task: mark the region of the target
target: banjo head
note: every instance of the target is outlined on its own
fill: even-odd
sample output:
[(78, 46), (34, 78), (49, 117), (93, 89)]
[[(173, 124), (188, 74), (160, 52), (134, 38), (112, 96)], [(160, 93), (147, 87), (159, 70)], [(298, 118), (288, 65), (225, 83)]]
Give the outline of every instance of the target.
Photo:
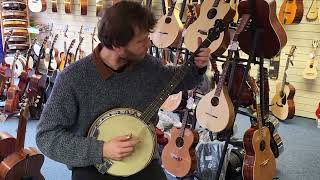
[(94, 122), (89, 130), (88, 135), (90, 137), (95, 137), (99, 140), (102, 140), (106, 142), (117, 136), (129, 135), (131, 133), (133, 137), (137, 137), (140, 141), (135, 147), (134, 152), (130, 156), (126, 157), (120, 161), (111, 160), (113, 164), (107, 171), (107, 173), (116, 176), (129, 176), (138, 172), (145, 168), (153, 159), (154, 154), (156, 145), (155, 134), (151, 127), (139, 118), (141, 116), (141, 112), (133, 109), (125, 108), (119, 108), (117, 109), (113, 109), (104, 113), (97, 118)]

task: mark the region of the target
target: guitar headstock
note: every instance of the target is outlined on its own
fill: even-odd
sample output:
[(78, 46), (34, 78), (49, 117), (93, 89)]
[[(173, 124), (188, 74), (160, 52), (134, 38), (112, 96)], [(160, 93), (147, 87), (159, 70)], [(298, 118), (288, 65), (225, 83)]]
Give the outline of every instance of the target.
[(79, 41), (81, 39), (83, 32), (83, 25), (81, 25), (80, 28), (79, 33), (78, 31), (79, 37)]
[(52, 47), (54, 47), (54, 45), (56, 42), (58, 38), (58, 34), (56, 34), (54, 38), (52, 43)]
[(73, 47), (76, 41), (74, 38), (73, 40), (72, 40), (67, 52), (69, 52)]
[(37, 107), (41, 97), (33, 90), (32, 89), (28, 89), (22, 97), (22, 101), (20, 114), (26, 119), (29, 119), (30, 117), (30, 107)]
[(64, 31), (64, 37), (67, 38), (68, 38), (67, 34), (69, 27), (68, 23), (65, 27), (63, 33)]
[(80, 47), (84, 39), (83, 37), (80, 37), (79, 44)]
[(254, 78), (253, 77), (248, 75), (248, 84), (249, 86), (252, 90), (256, 97), (259, 96), (260, 90), (259, 92), (259, 88)]
[(31, 43), (28, 50), (27, 51), (27, 55), (26, 53), (28, 59), (29, 55), (30, 56), (34, 45), (37, 41), (37, 38), (34, 38)]
[(288, 59), (291, 64), (293, 65), (294, 53), (296, 49), (296, 46), (294, 45), (292, 45), (288, 55)]
[(215, 22), (214, 27), (210, 28), (208, 32), (207, 40), (211, 41), (211, 42), (219, 38), (221, 32), (223, 32), (226, 28), (225, 24), (222, 20), (218, 19)]

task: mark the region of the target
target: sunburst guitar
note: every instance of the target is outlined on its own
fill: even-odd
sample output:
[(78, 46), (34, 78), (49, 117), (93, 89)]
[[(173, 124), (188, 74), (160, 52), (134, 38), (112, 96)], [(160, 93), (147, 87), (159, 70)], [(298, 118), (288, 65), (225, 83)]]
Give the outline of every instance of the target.
[(310, 54), (310, 60), (308, 60), (308, 61), (305, 68), (303, 72), (303, 76), (306, 80), (307, 79), (311, 80), (316, 78), (318, 73), (317, 72), (317, 63), (318, 65), (316, 58), (316, 52), (319, 42), (318, 40), (313, 40), (312, 43), (312, 52)]
[[(193, 53), (197, 48), (197, 38), (200, 37), (203, 39), (205, 39), (208, 33), (208, 31), (213, 25), (216, 19), (222, 19), (226, 22), (231, 22), (235, 14), (235, 10), (231, 8), (229, 3), (227, 3), (223, 0), (206, 0), (201, 4), (200, 14), (196, 21), (191, 24), (187, 29), (184, 39), (185, 47)], [(229, 44), (230, 38), (228, 28), (226, 31), (221, 33), (219, 39), (218, 39), (210, 44), (209, 48), (213, 54), (217, 55), (221, 55), (227, 48)]]

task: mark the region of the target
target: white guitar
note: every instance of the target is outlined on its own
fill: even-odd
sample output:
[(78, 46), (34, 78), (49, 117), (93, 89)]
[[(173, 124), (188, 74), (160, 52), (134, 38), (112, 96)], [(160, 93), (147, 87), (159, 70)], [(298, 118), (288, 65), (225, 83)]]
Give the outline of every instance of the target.
[(46, 0), (28, 0), (28, 5), (29, 9), (33, 12), (41, 12), (45, 11), (47, 7), (46, 6)]

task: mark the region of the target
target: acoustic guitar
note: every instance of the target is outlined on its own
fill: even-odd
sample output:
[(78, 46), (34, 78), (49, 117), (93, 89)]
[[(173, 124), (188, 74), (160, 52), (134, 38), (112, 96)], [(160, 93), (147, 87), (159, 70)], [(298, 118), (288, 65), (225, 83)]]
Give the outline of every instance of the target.
[(310, 54), (310, 59), (306, 64), (306, 66), (303, 72), (303, 76), (306, 80), (307, 79), (311, 80), (316, 78), (318, 73), (317, 72), (317, 66), (318, 64), (316, 58), (316, 51), (319, 44), (319, 40), (312, 40), (312, 52)]
[(6, 132), (0, 132), (0, 162), (4, 160), (3, 159), (12, 153), (16, 151), (15, 150), (16, 138), (15, 138)]
[(18, 89), (14, 83), (15, 73), (16, 62), (18, 58), (19, 54), (20, 56), (20, 52), (18, 49), (15, 54), (15, 56), (13, 62), (11, 66), (11, 72), (10, 79), (9, 88), (7, 92), (7, 98), (5, 102), (4, 110), (9, 113), (14, 113), (17, 109), (19, 101)]
[(3, 27), (22, 27), (27, 28), (28, 24), (28, 21), (23, 19), (3, 19), (2, 21)]
[(310, 6), (306, 16), (306, 20), (309, 21), (315, 21), (318, 17), (318, 11), (317, 2), (316, 0), (312, 0), (311, 6)]
[(32, 147), (28, 148), (24, 148), (24, 144), (25, 138), (27, 120), (28, 120), (30, 116), (29, 107), (31, 105), (36, 106), (39, 100), (35, 93), (30, 90), (28, 90), (26, 94), (27, 98), (23, 100), (24, 102), (24, 107), (21, 108), (20, 113), (18, 127), (16, 142), (15, 148), (15, 152), (7, 156), (0, 164), (0, 179), (7, 180), (29, 179), (40, 180), (44, 180), (44, 178), (40, 171), (42, 165), (44, 161), (44, 155), (40, 154), (37, 149)]
[(51, 48), (49, 50), (47, 47), (46, 51), (44, 63), (45, 64), (47, 73), (46, 73), (48, 77), (51, 77), (56, 69), (58, 68), (58, 61), (57, 63), (58, 54), (56, 50), (55, 52), (55, 48), (54, 46), (58, 38), (58, 34), (56, 34), (51, 44)]
[(71, 53), (70, 52), (70, 51), (73, 47), (75, 43), (75, 39), (73, 39), (70, 44), (69, 47), (66, 52), (60, 52), (60, 58), (61, 60), (59, 66), (59, 70), (61, 71), (67, 66), (70, 64), (72, 59), (74, 59), (74, 55)]
[(34, 12), (42, 12), (46, 11), (47, 7), (46, 2), (46, 0), (29, 0), (28, 2), (28, 6), (31, 11)]
[(103, 4), (103, 0), (96, 0), (96, 15), (97, 17), (101, 17), (102, 16)]
[(258, 88), (253, 78), (250, 78), (249, 81), (250, 85), (252, 88), (255, 95), (257, 111), (257, 119), (258, 125), (254, 125), (247, 129), (244, 135), (243, 140), (243, 145), (245, 150), (245, 154), (243, 163), (242, 174), (244, 180), (272, 180), (275, 174), (276, 170), (276, 163), (275, 158), (272, 151), (270, 147), (270, 133), (268, 128), (263, 126), (261, 114), (260, 103), (260, 96)]
[(57, 7), (57, 1), (59, 0), (51, 0), (52, 10), (52, 12), (58, 12)]
[[(285, 32), (276, 15), (276, 4), (275, 0), (257, 0), (255, 3), (255, 14), (256, 12), (255, 20), (255, 24), (256, 28), (260, 28), (263, 29), (263, 32), (259, 34), (259, 40), (256, 47), (255, 56), (267, 58), (271, 58), (278, 54), (282, 48), (286, 45), (287, 41), (287, 37)], [(252, 31), (245, 31), (240, 34), (238, 39), (239, 43), (240, 49), (247, 54), (250, 54), (252, 49)], [(240, 18), (243, 14), (249, 14), (249, 3), (247, 0), (243, 0), (239, 2), (238, 9)]]
[(8, 45), (8, 41), (12, 34), (12, 30), (8, 32), (8, 33), (4, 38), (4, 43), (2, 55), (2, 62), (0, 66), (0, 96), (2, 96), (4, 91), (6, 87), (6, 84), (10, 76), (10, 65), (6, 63), (5, 59), (6, 59)]
[(170, 8), (167, 14), (162, 16), (157, 22), (157, 23), (153, 31), (150, 35), (150, 38), (155, 46), (159, 48), (165, 48), (170, 46), (173, 47), (177, 47), (178, 42), (182, 35), (183, 25), (181, 21), (178, 16), (179, 13), (175, 11), (176, 2), (174, 2), (170, 7)]
[[(201, 5), (200, 15), (195, 22), (188, 27), (185, 36), (185, 40), (184, 42), (186, 47), (189, 51), (194, 52), (197, 48), (197, 38), (200, 37), (203, 39), (207, 37), (208, 29), (212, 26), (216, 19), (223, 19), (225, 23), (230, 23), (235, 15), (235, 10), (230, 7), (229, 3), (223, 0), (205, 0)], [(228, 28), (225, 32), (222, 32), (218, 40), (214, 41), (209, 47), (209, 48), (214, 55), (221, 55), (228, 47), (230, 39)]]
[[(233, 105), (228, 93), (227, 86), (224, 84), (230, 64), (229, 60), (225, 62), (222, 73), (219, 79), (217, 86), (211, 91), (201, 98), (201, 99), (198, 103), (196, 110), (196, 117), (199, 124), (204, 128), (206, 128), (213, 132), (219, 132), (225, 129), (231, 128), (232, 124), (233, 125), (235, 114)], [(231, 44), (237, 44), (237, 39), (239, 34), (243, 30), (250, 18), (250, 16), (244, 16), (240, 22), (239, 26)]]
[(2, 13), (1, 14), (4, 19), (24, 19), (28, 16), (27, 15), (26, 11), (14, 10), (5, 10), (7, 11), (2, 11)]
[(287, 76), (287, 71), (289, 66), (289, 62), (293, 63), (292, 62), (293, 55), (296, 48), (296, 46), (292, 46), (288, 55), (284, 72), (284, 76), (283, 77), (282, 82), (276, 84), (276, 92), (272, 100), (271, 105), (271, 111), (275, 117), (276, 117), (281, 120), (291, 119), (294, 117), (295, 113), (295, 106), (294, 101), (293, 99), (295, 94), (295, 90), (294, 86), (286, 82)]
[(284, 0), (280, 8), (279, 13), (279, 19), (282, 24), (296, 24), (300, 23), (303, 17), (304, 11), (303, 0)]
[(80, 14), (83, 15), (87, 15), (88, 1), (89, 0), (80, 0)]
[(197, 50), (177, 71), (167, 85), (147, 108), (143, 112), (130, 108), (122, 108), (112, 109), (107, 111), (95, 119), (88, 132), (88, 137), (93, 137), (104, 141), (108, 141), (114, 137), (126, 134), (132, 134), (132, 136), (137, 137), (140, 141), (135, 147), (135, 151), (129, 156), (120, 161), (111, 160), (105, 161), (101, 164), (96, 164), (95, 166), (101, 174), (107, 173), (116, 176), (129, 176), (138, 172), (145, 168), (153, 159), (156, 146), (155, 135), (153, 128), (154, 126), (151, 121), (152, 117), (158, 113), (160, 107), (170, 94), (175, 90), (187, 73), (191, 70), (190, 66), (194, 63), (194, 56), (200, 52), (200, 48), (204, 48), (209, 46), (211, 42), (218, 38), (221, 32), (225, 30), (225, 26), (222, 20), (216, 20), (216, 24), (209, 32), (208, 38), (204, 40)]
[(70, 14), (72, 10), (72, 1), (70, 0), (64, 0), (64, 3), (65, 13)]
[[(189, 97), (186, 109), (183, 110), (182, 127), (178, 129), (178, 128), (174, 127), (170, 130), (171, 134), (168, 144), (164, 148), (162, 152), (161, 159), (162, 164), (165, 169), (171, 174), (177, 177), (182, 177), (186, 176), (189, 172), (193, 172), (195, 170), (197, 163), (196, 159), (195, 148), (199, 140), (199, 136), (197, 132), (189, 128), (186, 128), (189, 112), (192, 107), (194, 101), (192, 96)], [(193, 92), (190, 93), (193, 94)]]

